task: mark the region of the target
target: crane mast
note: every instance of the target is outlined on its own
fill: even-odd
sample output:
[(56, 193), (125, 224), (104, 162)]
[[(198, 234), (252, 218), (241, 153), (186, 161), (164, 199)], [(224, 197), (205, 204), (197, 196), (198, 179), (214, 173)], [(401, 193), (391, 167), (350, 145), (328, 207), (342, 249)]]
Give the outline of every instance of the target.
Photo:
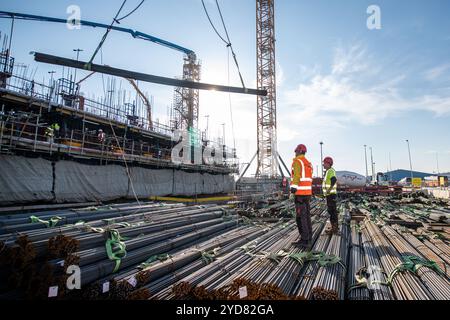
[(257, 103), (257, 167), (256, 176), (259, 177), (273, 178), (277, 176), (277, 169), (278, 165), (277, 156), (277, 145), (276, 130), (277, 126), (276, 117), (276, 82), (275, 59), (275, 36), (274, 13), (274, 0), (256, 0), (256, 7), (257, 65), (257, 88), (267, 90), (267, 96), (257, 96)]

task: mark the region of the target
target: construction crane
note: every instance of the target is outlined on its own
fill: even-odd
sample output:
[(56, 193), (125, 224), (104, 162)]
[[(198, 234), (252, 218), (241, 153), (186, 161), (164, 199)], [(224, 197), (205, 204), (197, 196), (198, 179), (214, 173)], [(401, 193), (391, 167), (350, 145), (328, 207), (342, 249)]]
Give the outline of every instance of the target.
[[(184, 54), (183, 72), (182, 79), (187, 81), (200, 82), (200, 64), (197, 59), (195, 52), (191, 50), (165, 40), (137, 31), (131, 29), (83, 20), (77, 20), (69, 21), (66, 19), (4, 11), (0, 11), (0, 18), (4, 18), (34, 21), (39, 21), (69, 24), (70, 23), (97, 28), (109, 29), (130, 34), (134, 38), (145, 40), (176, 50)], [(174, 97), (175, 122), (176, 124), (175, 128), (181, 129), (196, 128), (198, 123), (199, 105), (199, 89), (180, 87), (176, 87)], [(150, 104), (147, 99), (142, 93), (134, 82), (127, 78), (135, 89), (144, 102), (147, 107), (147, 114), (150, 115)], [(151, 117), (148, 120), (151, 127)], [(78, 85), (88, 77), (77, 83)]]
[(274, 13), (274, 0), (256, 0), (256, 12), (257, 66), (257, 89), (263, 89), (267, 90), (267, 96), (257, 96), (257, 166), (256, 177), (273, 178), (277, 177), (277, 167), (280, 167), (276, 158), (279, 157), (277, 150), (277, 132), (276, 109), (276, 83), (275, 60), (275, 36)]

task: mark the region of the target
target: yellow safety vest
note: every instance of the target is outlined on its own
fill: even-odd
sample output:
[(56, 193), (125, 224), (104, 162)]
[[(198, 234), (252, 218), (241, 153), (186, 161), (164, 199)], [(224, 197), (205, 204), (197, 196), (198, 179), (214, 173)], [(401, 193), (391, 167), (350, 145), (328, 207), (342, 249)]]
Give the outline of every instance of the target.
[[(336, 173), (334, 169), (335, 168), (331, 168), (326, 171), (325, 176), (322, 183), (322, 189), (323, 193), (326, 197), (326, 192), (331, 186), (331, 179), (334, 177), (336, 177)], [(329, 194), (337, 194), (337, 181), (331, 189)]]

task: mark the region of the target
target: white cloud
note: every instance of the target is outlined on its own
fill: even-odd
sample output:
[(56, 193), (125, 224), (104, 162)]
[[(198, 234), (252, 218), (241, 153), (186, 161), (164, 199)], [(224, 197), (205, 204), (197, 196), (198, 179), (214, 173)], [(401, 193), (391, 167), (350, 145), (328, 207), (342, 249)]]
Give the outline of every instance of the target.
[(290, 121), (295, 122), (304, 119), (314, 122), (330, 120), (333, 125), (338, 127), (347, 125), (351, 123), (361, 123), (367, 125), (376, 123), (390, 116), (415, 110), (423, 110), (431, 112), (438, 116), (450, 114), (450, 92), (440, 95), (427, 95), (420, 97), (405, 96), (399, 93), (405, 76), (399, 75), (391, 79), (384, 79), (390, 70), (386, 68), (386, 72), (380, 73), (381, 67), (371, 62), (366, 49), (360, 45), (355, 45), (347, 49), (339, 47), (335, 50), (334, 60), (331, 70), (328, 74), (317, 74), (308, 81), (299, 84), (297, 88), (293, 90), (284, 91), (281, 98), (284, 104), (290, 107), (291, 112)]
[[(318, 155), (318, 142), (324, 139), (329, 140), (341, 129), (356, 123), (369, 125), (380, 122), (388, 117), (416, 110), (426, 110), (437, 116), (450, 114), (450, 90), (442, 89), (439, 94), (433, 94), (417, 97), (402, 94), (402, 85), (406, 77), (403, 73), (390, 76), (394, 71), (390, 66), (379, 65), (362, 45), (356, 45), (346, 49), (336, 49), (332, 66), (316, 65), (309, 68), (300, 64), (301, 80), (295, 89), (287, 85), (283, 68), (277, 63), (278, 100), (277, 105), (277, 139), (279, 151), (288, 163), (294, 146), (300, 142), (307, 142), (311, 149), (311, 155)], [(249, 161), (256, 151), (256, 96), (231, 94), (237, 152), (242, 162)], [(232, 145), (232, 133), (228, 98), (228, 94), (219, 92), (200, 91), (200, 124), (204, 130), (206, 122), (204, 115), (210, 114), (209, 122), (210, 134), (214, 136), (222, 136), (222, 123), (226, 123), (227, 144)], [(211, 72), (205, 71), (204, 78), (213, 83), (226, 83), (226, 77), (215, 69)], [(362, 172), (365, 168), (358, 165), (361, 159), (355, 160), (350, 157), (341, 162), (347, 164), (346, 170), (353, 166)], [(252, 87), (257, 87), (255, 78), (245, 81)], [(255, 169), (254, 163), (246, 174), (253, 174)], [(314, 157), (315, 164), (320, 163)]]
[(277, 87), (281, 87), (283, 84), (285, 79), (284, 74), (283, 68), (279, 62), (276, 62), (276, 83)]
[(335, 48), (334, 62), (332, 68), (332, 74), (339, 75), (343, 75), (352, 73), (363, 72), (369, 68), (368, 61), (366, 50), (360, 44), (356, 44), (347, 49), (346, 49), (341, 46)]
[(425, 78), (430, 81), (433, 81), (441, 77), (446, 71), (450, 71), (450, 63), (447, 63), (430, 69), (425, 72)]

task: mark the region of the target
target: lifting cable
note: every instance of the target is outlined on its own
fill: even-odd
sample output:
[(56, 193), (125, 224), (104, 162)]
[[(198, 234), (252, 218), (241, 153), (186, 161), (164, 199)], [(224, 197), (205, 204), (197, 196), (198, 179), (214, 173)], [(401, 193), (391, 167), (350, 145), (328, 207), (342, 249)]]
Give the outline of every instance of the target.
[(138, 10), (141, 5), (146, 1), (144, 0), (142, 0), (137, 6), (136, 8), (131, 11), (131, 12), (120, 18), (116, 19), (116, 21), (119, 25), (120, 23), (120, 21), (126, 18), (132, 14), (137, 10)]
[(239, 66), (236, 55), (233, 49), (232, 44), (230, 40), (226, 26), (224, 20), (221, 10), (219, 5), (218, 0), (216, 0), (216, 4), (220, 15), (223, 26), (228, 42), (228, 46), (230, 47), (233, 57), (235, 63), (237, 68), (238, 72), (243, 88), (245, 88), (245, 86), (242, 75), (241, 74)]
[(113, 20), (103, 36), (94, 53), (87, 64), (88, 71), (90, 69), (90, 65), (91, 65), (95, 57), (100, 49), (104, 43), (114, 23), (118, 21), (117, 19), (127, 0), (124, 0), (121, 6), (113, 19)]
[[(235, 132), (234, 129), (234, 122), (232, 109), (231, 94), (232, 93), (228, 92), (229, 108), (230, 112), (231, 124), (232, 129), (233, 145), (233, 149), (236, 150)], [(227, 72), (228, 82), (228, 86), (230, 86), (230, 51), (228, 47), (227, 50)]]
[[(122, 150), (122, 157), (126, 170), (127, 175), (129, 180), (133, 195), (140, 208), (141, 204), (137, 196), (129, 169), (124, 153), (124, 150)], [(117, 137), (115, 132), (110, 118), (108, 118), (109, 123), (115, 140), (120, 149), (120, 144)], [(102, 75), (102, 81), (103, 89), (105, 97), (107, 96), (106, 91), (103, 72)], [(103, 64), (103, 52), (101, 47), (100, 46), (100, 50), (101, 56), (100, 54), (101, 61), (102, 66)]]
[(204, 0), (202, 0), (202, 4), (206, 15), (208, 19), (210, 24), (217, 35), (228, 47), (229, 43), (230, 42), (227, 42), (219, 33), (215, 27), (210, 17), (204, 2)]
[(210, 17), (204, 2), (204, 0), (202, 0), (202, 4), (206, 15), (211, 26), (217, 35), (226, 45), (226, 46), (230, 48), (233, 56), (234, 61), (236, 65), (241, 82), (243, 88), (245, 88), (245, 86), (241, 72), (239, 66), (236, 55), (233, 49), (226, 26), (218, 1), (216, 0), (216, 4), (220, 15), (223, 27), (224, 28), (227, 40), (224, 39), (217, 30), (212, 21)]

